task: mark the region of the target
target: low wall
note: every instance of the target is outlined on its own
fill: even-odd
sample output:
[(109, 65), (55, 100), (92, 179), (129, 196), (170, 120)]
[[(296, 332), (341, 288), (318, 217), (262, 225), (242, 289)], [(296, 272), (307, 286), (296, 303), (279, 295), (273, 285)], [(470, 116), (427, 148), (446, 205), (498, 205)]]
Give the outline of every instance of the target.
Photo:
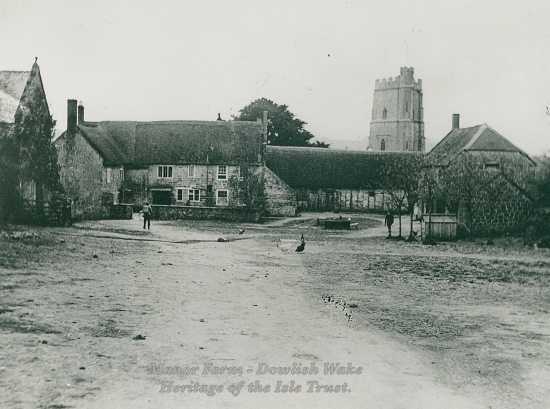
[(133, 215), (133, 206), (130, 204), (118, 204), (116, 205), (111, 205), (110, 210), (110, 218), (115, 219), (132, 219)]
[(208, 207), (186, 206), (153, 205), (153, 219), (160, 220), (192, 219), (199, 220), (218, 220), (229, 221), (252, 222), (258, 222), (260, 219), (260, 214), (243, 207)]

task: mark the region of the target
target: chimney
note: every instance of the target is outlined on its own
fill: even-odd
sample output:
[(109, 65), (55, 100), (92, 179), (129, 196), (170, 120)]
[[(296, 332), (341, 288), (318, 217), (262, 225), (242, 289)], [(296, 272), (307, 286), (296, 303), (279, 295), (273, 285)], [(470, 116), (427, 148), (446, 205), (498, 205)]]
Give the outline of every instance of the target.
[(221, 116), (219, 112), (218, 115), (217, 121), (223, 121), (221, 118)]
[(77, 100), (69, 99), (68, 101), (67, 122), (67, 132), (70, 133), (76, 133), (77, 127)]
[(458, 114), (453, 114), (452, 119), (452, 129), (459, 129), (459, 123), (460, 115)]
[(85, 120), (84, 117), (84, 108), (82, 104), (82, 102), (80, 102), (78, 106), (78, 125), (79, 125), (83, 124)]

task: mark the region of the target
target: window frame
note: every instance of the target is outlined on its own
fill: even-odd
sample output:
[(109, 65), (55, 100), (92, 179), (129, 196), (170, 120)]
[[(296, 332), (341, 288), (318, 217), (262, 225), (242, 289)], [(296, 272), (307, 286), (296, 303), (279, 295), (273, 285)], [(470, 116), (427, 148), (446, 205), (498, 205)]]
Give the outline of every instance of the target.
[(200, 189), (198, 189), (188, 188), (188, 195), (187, 195), (189, 202), (196, 202), (194, 203), (200, 202), (201, 198), (201, 196)]
[(157, 178), (162, 179), (172, 179), (173, 177), (173, 166), (169, 165), (158, 165), (157, 170)]
[[(191, 179), (195, 179), (196, 171), (195, 165), (188, 165), (188, 178)], [(192, 173), (191, 171), (192, 168)]]
[(183, 191), (187, 189), (179, 187), (177, 188), (176, 189), (176, 201), (179, 202), (184, 202), (184, 196)]
[[(227, 180), (227, 174), (228, 168), (227, 170), (227, 165), (218, 165), (217, 168), (217, 180)], [(223, 167), (224, 171), (224, 173), (220, 172)], [(222, 176), (224, 177), (221, 177)]]
[[(229, 204), (229, 190), (225, 189), (218, 189), (216, 192), (216, 205), (221, 206), (228, 206)], [(220, 204), (220, 198), (219, 194), (222, 193), (222, 192), (226, 194), (225, 198), (224, 198), (226, 201), (226, 203)]]

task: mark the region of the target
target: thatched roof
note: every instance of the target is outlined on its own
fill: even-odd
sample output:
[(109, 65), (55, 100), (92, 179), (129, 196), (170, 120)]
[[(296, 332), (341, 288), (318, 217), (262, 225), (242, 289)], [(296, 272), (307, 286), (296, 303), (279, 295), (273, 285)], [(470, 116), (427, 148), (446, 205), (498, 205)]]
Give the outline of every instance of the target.
[[(78, 125), (78, 131), (99, 154), (104, 160), (106, 165), (126, 165), (139, 167), (154, 164), (170, 164), (174, 165), (195, 164), (255, 164), (261, 161), (262, 144), (264, 140), (262, 124), (258, 122), (234, 121), (174, 121), (152, 122), (111, 121), (97, 123), (85, 122)], [(61, 137), (66, 137), (66, 132)]]
[(405, 161), (425, 154), (422, 153), (404, 152), (358, 151), (343, 151), (320, 148), (294, 147), (283, 147), (267, 145), (267, 167), (292, 188), (324, 189), (377, 189), (382, 187), (382, 170), (394, 161)]

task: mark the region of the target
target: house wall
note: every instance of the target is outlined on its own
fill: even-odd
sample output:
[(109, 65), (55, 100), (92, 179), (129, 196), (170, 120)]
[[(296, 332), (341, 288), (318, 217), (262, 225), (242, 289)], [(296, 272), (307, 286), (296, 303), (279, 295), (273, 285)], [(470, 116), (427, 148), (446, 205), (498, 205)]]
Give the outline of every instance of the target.
[(475, 161), (481, 165), (499, 164), (499, 169), (501, 170), (516, 183), (524, 189), (528, 186), (529, 179), (535, 177), (536, 165), (528, 158), (519, 152), (483, 151), (470, 151), (466, 154), (475, 159)]
[(267, 203), (267, 213), (272, 216), (295, 216), (297, 211), (296, 193), (290, 187), (268, 168), (265, 168), (264, 178), (265, 176), (265, 188)]
[(503, 177), (496, 179), (494, 185), (486, 191), (480, 192), (472, 204), (471, 209), (466, 209), (462, 204), (459, 210), (459, 223), (466, 222), (470, 229), (470, 233), (474, 235), (488, 235), (492, 233), (497, 234), (515, 233), (523, 231), (535, 214), (535, 209), (533, 204), (529, 198), (517, 187), (513, 185)]
[(112, 197), (110, 202), (119, 201), (117, 196), (121, 181), (119, 170), (111, 170), (112, 179), (107, 181), (107, 167), (103, 167), (103, 160), (100, 156), (79, 133), (71, 135), (66, 133), (55, 142), (58, 155), (58, 163), (60, 167), (60, 180), (66, 194), (72, 201), (72, 214), (74, 218), (93, 219), (109, 216), (108, 196)]
[[(236, 195), (232, 190), (229, 183), (230, 178), (234, 176), (239, 177), (240, 167), (227, 165), (227, 175), (225, 180), (217, 178), (218, 165), (194, 165), (195, 173), (194, 177), (189, 177), (189, 165), (171, 165), (160, 164), (149, 166), (145, 169), (126, 169), (125, 186), (131, 190), (130, 196), (132, 203), (140, 206), (146, 201), (155, 205), (152, 192), (156, 190), (169, 190), (172, 204), (190, 206), (216, 206), (217, 190), (228, 190), (228, 206), (237, 205)], [(158, 166), (172, 166), (172, 177), (158, 177)], [(200, 201), (189, 201), (189, 189), (200, 189)], [(178, 200), (178, 188), (184, 189), (182, 200)], [(207, 191), (209, 184), (212, 188), (211, 192)]]

